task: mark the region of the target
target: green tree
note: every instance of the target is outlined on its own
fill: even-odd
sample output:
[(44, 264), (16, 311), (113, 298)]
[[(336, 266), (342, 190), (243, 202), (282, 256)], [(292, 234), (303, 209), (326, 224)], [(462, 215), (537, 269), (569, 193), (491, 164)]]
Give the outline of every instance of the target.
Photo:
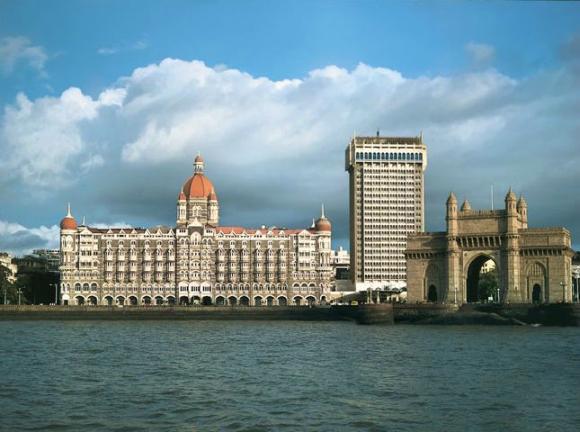
[(485, 301), (490, 297), (496, 297), (497, 293), (498, 282), (497, 277), (497, 272), (495, 269), (485, 273), (481, 273), (478, 284), (478, 296), (480, 300)]
[[(18, 304), (18, 288), (20, 288), (19, 281), (13, 282), (10, 281), (10, 277), (12, 276), (12, 272), (7, 268), (0, 264), (0, 298), (2, 303), (4, 303), (4, 298), (6, 298), (6, 303), (11, 304)], [(20, 298), (21, 304), (25, 304), (28, 303), (27, 298), (22, 290)]]

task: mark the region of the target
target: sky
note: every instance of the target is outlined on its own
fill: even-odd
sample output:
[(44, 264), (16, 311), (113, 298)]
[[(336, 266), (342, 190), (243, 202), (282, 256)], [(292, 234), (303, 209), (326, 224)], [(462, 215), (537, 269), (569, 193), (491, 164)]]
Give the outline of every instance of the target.
[(193, 158), (200, 151), (219, 198), (221, 225), (308, 227), (320, 213), (321, 202), (333, 224), (333, 247), (348, 247), (348, 175), (344, 169), (344, 151), (352, 135), (418, 136), (422, 131), (430, 159), (426, 173), (426, 230), (444, 230), (445, 200), (450, 191), (476, 208), (491, 208), (490, 187), (494, 185), (494, 208), (501, 208), (509, 186), (527, 199), (530, 227), (563, 226), (571, 230), (574, 248), (580, 248), (580, 2), (300, 1), (57, 1), (0, 0), (0, 249), (19, 255), (37, 248), (58, 247), (59, 223), (70, 201), (74, 217), (95, 226), (135, 226), (174, 225), (178, 190), (191, 173)]

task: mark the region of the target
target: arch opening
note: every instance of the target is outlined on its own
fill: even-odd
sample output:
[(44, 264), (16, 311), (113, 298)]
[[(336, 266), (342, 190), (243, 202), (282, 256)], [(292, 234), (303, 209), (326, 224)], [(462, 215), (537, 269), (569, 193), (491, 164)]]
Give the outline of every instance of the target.
[(486, 255), (480, 255), (471, 262), (468, 268), (467, 274), (466, 291), (466, 302), (471, 303), (486, 302), (491, 301), (500, 302), (498, 276), (496, 263), (492, 258)]
[(537, 304), (541, 303), (542, 301), (542, 290), (540, 284), (536, 283), (533, 287), (532, 292), (532, 303)]
[(428, 301), (434, 303), (435, 303), (438, 301), (438, 297), (437, 290), (436, 286), (432, 284), (432, 285), (429, 286), (428, 291)]

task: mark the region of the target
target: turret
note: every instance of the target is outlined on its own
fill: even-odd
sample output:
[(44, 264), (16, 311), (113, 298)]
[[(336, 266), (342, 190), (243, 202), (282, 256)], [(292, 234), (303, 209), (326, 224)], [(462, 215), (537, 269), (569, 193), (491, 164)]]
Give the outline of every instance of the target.
[(465, 199), (461, 207), (461, 211), (464, 212), (468, 212), (472, 210), (472, 208), (468, 200), (466, 199)]
[(208, 223), (215, 225), (218, 225), (219, 219), (219, 205), (217, 196), (212, 186), (211, 194), (208, 197)]
[(527, 211), (527, 203), (523, 196), (524, 195), (521, 195), (517, 203), (517, 212), (519, 213), (522, 225), (522, 228), (526, 229), (528, 228)]
[(447, 209), (446, 210), (447, 234), (453, 236), (457, 235), (458, 230), (457, 221), (458, 216), (457, 211), (457, 199), (454, 193), (451, 192), (447, 200), (446, 205)]
[(182, 224), (186, 222), (187, 221), (186, 208), (187, 203), (186, 201), (186, 197), (182, 190), (180, 192), (178, 197), (177, 206), (177, 224)]
[(322, 204), (321, 210), (321, 214), (320, 218), (316, 220), (314, 226), (315, 230), (319, 232), (319, 233), (330, 234), (332, 230), (331, 224), (330, 220), (326, 218), (324, 211), (324, 205)]
[(61, 230), (76, 230), (77, 228), (77, 223), (74, 217), (72, 216), (70, 206), (70, 202), (67, 206), (67, 215), (61, 220), (60, 225)]
[(517, 210), (516, 206), (517, 200), (516, 194), (512, 191), (511, 186), (505, 198), (505, 208), (507, 216), (507, 233), (516, 233), (518, 228), (517, 223)]

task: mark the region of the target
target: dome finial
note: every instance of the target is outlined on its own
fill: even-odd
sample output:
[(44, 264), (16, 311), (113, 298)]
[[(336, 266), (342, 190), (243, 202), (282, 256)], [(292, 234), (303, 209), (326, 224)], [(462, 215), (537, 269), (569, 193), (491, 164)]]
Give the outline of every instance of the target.
[(324, 204), (322, 202), (321, 207), (321, 218), (325, 218)]
[(85, 216), (83, 216), (82, 221), (82, 226), (86, 226)]
[(199, 151), (198, 154), (195, 158), (194, 163), (194, 173), (203, 173), (204, 167), (204, 161)]
[(67, 204), (67, 213), (66, 217), (72, 217), (71, 212), (70, 202), (68, 203)]

